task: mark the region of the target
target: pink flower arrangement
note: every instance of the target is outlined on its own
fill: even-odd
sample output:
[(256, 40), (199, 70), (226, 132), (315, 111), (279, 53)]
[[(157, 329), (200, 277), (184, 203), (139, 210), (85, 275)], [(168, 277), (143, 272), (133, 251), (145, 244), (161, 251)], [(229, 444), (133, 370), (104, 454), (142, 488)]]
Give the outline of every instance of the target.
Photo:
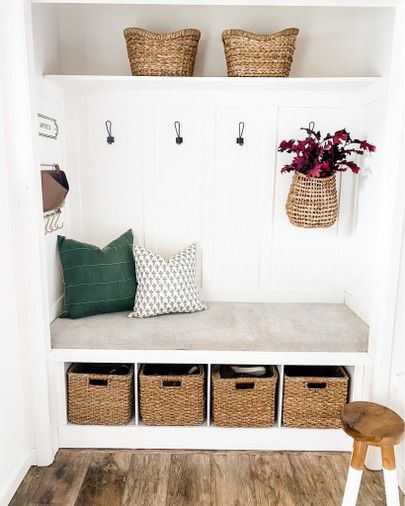
[(281, 170), (281, 172), (297, 171), (310, 177), (319, 178), (325, 178), (333, 175), (337, 172), (342, 172), (350, 169), (353, 173), (358, 174), (361, 169), (356, 163), (347, 159), (354, 155), (363, 155), (367, 152), (374, 152), (377, 148), (365, 140), (352, 139), (350, 133), (343, 129), (335, 132), (333, 135), (328, 133), (322, 140), (320, 131), (315, 132), (315, 125), (312, 121), (307, 128), (300, 128), (307, 133), (307, 137), (302, 140), (291, 139), (282, 141), (279, 146), (278, 151), (281, 152), (294, 153), (295, 155), (291, 163), (284, 166)]

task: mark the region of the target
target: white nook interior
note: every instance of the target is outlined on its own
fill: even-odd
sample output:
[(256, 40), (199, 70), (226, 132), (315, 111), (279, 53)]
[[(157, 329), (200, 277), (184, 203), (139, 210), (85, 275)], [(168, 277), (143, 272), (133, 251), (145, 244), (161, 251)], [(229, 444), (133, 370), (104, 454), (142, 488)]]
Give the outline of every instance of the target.
[[(132, 423), (123, 427), (92, 427), (67, 423), (65, 373), (71, 362), (182, 363), (217, 364), (275, 364), (282, 378), (284, 365), (345, 365), (350, 375), (350, 399), (375, 399), (398, 406), (404, 392), (403, 343), (398, 337), (405, 324), (390, 310), (387, 285), (394, 255), (399, 274), (400, 254), (393, 253), (390, 227), (398, 226), (402, 235), (403, 201), (395, 194), (400, 174), (391, 168), (400, 160), (400, 140), (394, 133), (401, 75), (395, 72), (403, 36), (397, 26), (404, 10), (393, 2), (306, 2), (256, 2), (251, 7), (232, 2), (199, 1), (140, 4), (136, 2), (65, 2), (37, 0), (29, 7), (28, 46), (32, 56), (33, 112), (56, 118), (59, 128), (57, 141), (34, 135), (38, 181), (40, 164), (59, 164), (67, 174), (71, 189), (65, 204), (61, 234), (102, 247), (131, 227), (137, 243), (168, 257), (195, 241), (200, 253), (197, 278), (203, 299), (228, 313), (236, 302), (248, 313), (251, 304), (266, 303), (268, 340), (256, 341), (254, 325), (237, 327), (253, 335), (233, 337), (230, 343), (204, 334), (204, 327), (197, 329), (177, 315), (175, 322), (159, 319), (139, 323), (121, 314), (96, 317), (90, 322), (58, 320), (35, 343), (42, 349), (48, 376), (51, 441), (44, 442), (37, 461), (48, 464), (58, 447), (194, 448), (316, 450), (349, 450), (352, 442), (340, 429), (289, 429), (281, 426), (282, 380), (279, 387), (277, 424), (269, 429), (228, 429), (211, 426), (208, 376), (207, 420), (202, 427), (147, 427), (142, 425), (136, 407)], [(347, 172), (338, 177), (340, 209), (337, 224), (327, 229), (302, 229), (290, 225), (284, 207), (292, 175), (279, 172), (290, 156), (276, 152), (280, 140), (300, 136), (299, 128), (313, 121), (323, 133), (344, 128), (376, 145), (377, 152), (358, 161), (363, 170), (357, 177)], [(122, 31), (129, 26), (141, 26), (161, 33), (194, 26), (202, 31), (194, 78), (132, 77)], [(221, 31), (228, 28), (242, 28), (261, 34), (292, 26), (300, 29), (290, 78), (227, 78)], [(45, 312), (47, 323), (53, 322), (63, 308), (63, 285), (56, 243), (56, 233), (44, 235), (40, 275), (47, 297)], [(120, 344), (105, 336), (112, 320), (119, 326)], [(111, 120), (115, 144), (107, 145), (105, 121)], [(180, 121), (184, 144), (175, 143), (174, 121)], [(243, 147), (236, 143), (239, 121), (245, 122)], [(183, 328), (183, 340), (176, 341), (176, 326)], [(37, 182), (36, 195), (40, 201), (40, 186)], [(403, 297), (394, 286), (395, 297)], [(394, 319), (390, 328), (387, 313)]]

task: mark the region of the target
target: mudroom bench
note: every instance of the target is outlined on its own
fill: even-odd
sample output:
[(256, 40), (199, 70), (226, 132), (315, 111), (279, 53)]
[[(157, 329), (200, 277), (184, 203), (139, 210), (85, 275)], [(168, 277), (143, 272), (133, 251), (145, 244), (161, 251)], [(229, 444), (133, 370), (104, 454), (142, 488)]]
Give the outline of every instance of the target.
[[(361, 398), (365, 373), (368, 363), (368, 326), (344, 304), (319, 304), (211, 302), (207, 311), (192, 314), (168, 315), (145, 319), (128, 318), (128, 312), (100, 315), (73, 320), (59, 318), (51, 324), (52, 349), (50, 353), (50, 360), (54, 377), (53, 388), (57, 400), (59, 447), (135, 448), (266, 449), (281, 450), (350, 450), (351, 441), (340, 429), (306, 429), (283, 427), (282, 419), (284, 366), (302, 365), (309, 366), (344, 366), (349, 375), (349, 399)], [(78, 425), (69, 423), (67, 419), (66, 373), (71, 363), (79, 362), (94, 363), (128, 363), (134, 365), (135, 410), (133, 418), (127, 425), (119, 426)], [(149, 364), (202, 364), (206, 369), (206, 417), (203, 426), (145, 426), (139, 418), (138, 375), (140, 365)], [(275, 365), (279, 376), (276, 399), (276, 419), (273, 428), (225, 428), (211, 425), (211, 366), (226, 364), (253, 365)]]

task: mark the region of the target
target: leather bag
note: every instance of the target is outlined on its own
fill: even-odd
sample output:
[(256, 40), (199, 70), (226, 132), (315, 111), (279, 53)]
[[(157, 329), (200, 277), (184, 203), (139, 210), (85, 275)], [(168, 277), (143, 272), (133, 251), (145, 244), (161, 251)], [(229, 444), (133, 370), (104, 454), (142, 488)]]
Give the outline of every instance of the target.
[(41, 170), (43, 205), (43, 211), (45, 212), (57, 209), (63, 206), (67, 194), (69, 190), (69, 184), (65, 172), (59, 169), (57, 165), (54, 170)]

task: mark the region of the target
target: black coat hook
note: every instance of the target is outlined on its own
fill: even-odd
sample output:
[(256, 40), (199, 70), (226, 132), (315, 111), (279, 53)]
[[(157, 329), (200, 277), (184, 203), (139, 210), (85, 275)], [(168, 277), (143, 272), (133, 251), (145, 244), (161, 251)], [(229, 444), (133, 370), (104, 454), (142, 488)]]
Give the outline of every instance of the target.
[(174, 124), (176, 135), (176, 144), (180, 145), (181, 144), (183, 143), (183, 137), (181, 137), (181, 126), (179, 121), (175, 121)]
[(244, 122), (239, 122), (239, 135), (236, 139), (236, 143), (242, 146), (244, 145), (244, 141), (243, 134), (245, 125)]
[(110, 120), (106, 120), (108, 121), (105, 121), (105, 124), (107, 132), (107, 138), (106, 140), (108, 144), (112, 144), (115, 142), (115, 138), (112, 135), (112, 124)]

